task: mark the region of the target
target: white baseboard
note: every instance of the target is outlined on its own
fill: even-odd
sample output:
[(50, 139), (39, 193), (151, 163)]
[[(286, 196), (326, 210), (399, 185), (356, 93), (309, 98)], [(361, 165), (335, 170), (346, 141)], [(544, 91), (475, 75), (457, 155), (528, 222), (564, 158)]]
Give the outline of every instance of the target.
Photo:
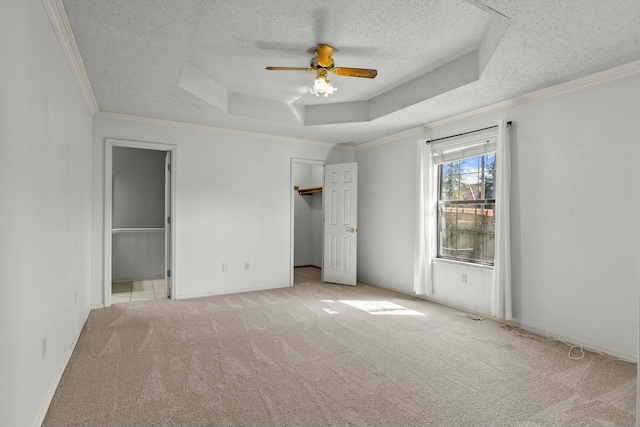
[(632, 363), (637, 363), (638, 359), (631, 355), (619, 353), (611, 350), (592, 345), (592, 344), (579, 341), (572, 338), (565, 337), (527, 324), (517, 319), (508, 321), (500, 320), (503, 323), (505, 323), (535, 334), (552, 339), (561, 341), (568, 345), (580, 348), (586, 351), (605, 354), (606, 356)]
[(627, 362), (634, 363), (638, 363), (638, 358), (631, 355), (619, 353), (587, 343), (581, 342), (572, 338), (562, 336), (550, 331), (544, 330), (528, 324), (518, 319), (509, 320), (499, 319), (492, 316), (486, 313), (478, 312), (464, 307), (458, 306), (413, 293), (396, 289), (392, 287), (364, 280), (359, 280), (359, 282), (386, 289), (444, 306), (476, 315), (499, 323), (511, 325), (520, 329), (551, 339), (562, 341), (566, 344), (580, 348), (586, 351), (601, 353), (614, 358)]
[(291, 284), (280, 284), (282, 285), (269, 286), (253, 288), (249, 288), (233, 289), (225, 290), (218, 292), (189, 294), (183, 295), (178, 295), (173, 299), (179, 300), (186, 299), (207, 297), (241, 293), (246, 292), (260, 291), (277, 289), (289, 287), (294, 286)]
[(53, 383), (41, 412), (36, 421), (35, 426), (38, 427), (42, 426), (42, 424), (52, 401), (56, 390), (62, 378), (64, 372), (69, 362), (87, 320), (93, 306), (90, 306), (85, 315), (80, 328), (75, 336), (71, 346), (59, 370)]

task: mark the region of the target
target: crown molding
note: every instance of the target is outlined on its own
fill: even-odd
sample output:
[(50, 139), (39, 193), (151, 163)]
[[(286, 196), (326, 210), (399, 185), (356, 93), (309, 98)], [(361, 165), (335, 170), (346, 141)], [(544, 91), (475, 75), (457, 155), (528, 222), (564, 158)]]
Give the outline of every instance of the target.
[(79, 86), (92, 115), (98, 117), (190, 129), (211, 132), (252, 137), (283, 142), (307, 144), (333, 148), (338, 148), (350, 151), (358, 151), (371, 148), (425, 132), (436, 127), (447, 125), (531, 102), (542, 100), (621, 78), (640, 73), (640, 60), (636, 61), (536, 91), (503, 101), (468, 112), (435, 121), (357, 145), (348, 145), (244, 131), (158, 119), (114, 113), (100, 111), (92, 89), (69, 22), (62, 0), (41, 0), (73, 74)]
[(468, 112), (456, 115), (412, 128), (364, 143), (354, 146), (355, 151), (371, 148), (411, 136), (419, 134), (431, 129), (465, 120), (532, 102), (539, 101), (575, 91), (640, 73), (640, 59), (626, 64), (539, 90)]
[(354, 151), (354, 147), (348, 145), (311, 140), (247, 131), (203, 125), (152, 118), (100, 111), (94, 115), (94, 118), (102, 118), (126, 121), (145, 124), (149, 124), (201, 131), (238, 136), (243, 136), (269, 140), (288, 143), (302, 144), (318, 146), (333, 149), (337, 148), (349, 151)]
[(366, 149), (371, 148), (405, 138), (411, 136), (419, 134), (426, 131), (430, 129), (430, 125), (426, 124), (399, 132), (354, 146), (355, 151), (360, 151)]
[(99, 108), (90, 84), (76, 41), (74, 37), (62, 0), (42, 0), (43, 5), (71, 69), (72, 73), (78, 84), (92, 115), (95, 115), (99, 110)]

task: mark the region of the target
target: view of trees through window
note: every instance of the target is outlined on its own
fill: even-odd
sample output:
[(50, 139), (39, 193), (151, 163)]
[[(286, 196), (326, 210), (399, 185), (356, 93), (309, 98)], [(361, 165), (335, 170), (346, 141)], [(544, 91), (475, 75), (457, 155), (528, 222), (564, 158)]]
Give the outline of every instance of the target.
[(494, 153), (482, 155), (463, 159), (439, 165), (439, 183), (438, 218), (439, 229), (438, 244), (438, 256), (466, 261), (493, 265), (494, 255), (495, 229), (495, 220), (494, 216), (495, 198), (494, 192), (495, 184), (496, 158)]

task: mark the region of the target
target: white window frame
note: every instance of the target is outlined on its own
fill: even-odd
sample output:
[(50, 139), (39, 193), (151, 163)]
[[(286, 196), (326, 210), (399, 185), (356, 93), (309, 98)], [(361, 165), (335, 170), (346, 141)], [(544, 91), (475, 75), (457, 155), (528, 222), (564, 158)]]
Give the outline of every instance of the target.
[[(441, 166), (446, 163), (487, 154), (492, 153), (496, 153), (497, 149), (497, 144), (498, 126), (492, 127), (431, 141), (432, 160), (437, 178), (434, 182), (437, 186), (435, 194), (437, 199), (435, 227), (436, 238), (434, 259), (450, 260), (475, 265), (480, 265), (493, 266), (493, 262), (441, 255), (441, 242), (440, 229), (441, 225), (440, 212)], [(465, 202), (469, 204), (480, 202), (471, 200)]]

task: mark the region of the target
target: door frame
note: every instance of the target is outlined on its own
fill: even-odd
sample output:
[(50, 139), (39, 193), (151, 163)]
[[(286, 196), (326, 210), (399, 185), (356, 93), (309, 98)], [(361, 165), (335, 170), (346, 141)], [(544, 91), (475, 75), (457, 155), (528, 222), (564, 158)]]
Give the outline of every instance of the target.
[[(293, 172), (295, 164), (302, 164), (314, 166), (325, 166), (327, 161), (319, 160), (296, 158), (291, 158), (290, 169), (290, 232), (290, 286), (294, 286), (294, 272), (295, 264), (294, 260), (295, 250), (295, 199), (296, 193), (294, 189), (294, 181)], [(322, 208), (324, 212), (324, 192), (322, 195)], [(322, 252), (324, 257), (324, 238)], [(322, 263), (324, 263), (324, 258)]]
[(112, 199), (113, 147), (120, 147), (144, 149), (170, 152), (171, 160), (170, 188), (171, 196), (170, 210), (169, 214), (171, 218), (170, 239), (172, 250), (170, 264), (172, 285), (170, 298), (175, 299), (176, 295), (177, 277), (175, 269), (177, 251), (175, 245), (177, 233), (176, 221), (177, 199), (176, 195), (177, 183), (176, 173), (177, 167), (177, 146), (169, 144), (105, 138), (104, 150), (104, 192), (103, 215), (103, 305), (108, 308), (111, 304), (112, 281)]

